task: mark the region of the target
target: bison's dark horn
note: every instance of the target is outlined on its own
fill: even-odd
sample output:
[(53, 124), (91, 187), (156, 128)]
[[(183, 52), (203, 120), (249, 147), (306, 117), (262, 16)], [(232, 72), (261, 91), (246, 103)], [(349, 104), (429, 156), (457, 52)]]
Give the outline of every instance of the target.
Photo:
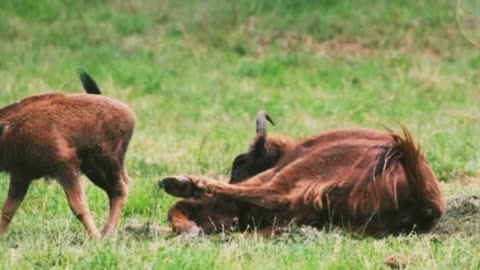
[(256, 131), (257, 135), (266, 135), (266, 121), (270, 122), (272, 125), (276, 125), (275, 124), (270, 116), (264, 111), (261, 111), (257, 113), (256, 124)]

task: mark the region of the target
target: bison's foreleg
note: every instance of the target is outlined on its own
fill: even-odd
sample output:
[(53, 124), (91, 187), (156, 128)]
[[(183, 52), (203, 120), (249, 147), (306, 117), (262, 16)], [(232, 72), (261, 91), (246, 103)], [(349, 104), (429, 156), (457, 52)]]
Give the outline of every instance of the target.
[(28, 190), (31, 180), (23, 178), (23, 177), (12, 174), (10, 178), (10, 182), (8, 194), (3, 206), (2, 211), (2, 215), (0, 223), (0, 235), (6, 232), (10, 223), (14, 216), (16, 211), (20, 205), (24, 198)]
[(247, 202), (261, 207), (273, 209), (274, 208), (284, 208), (290, 206), (290, 200), (276, 189), (272, 188), (271, 184), (269, 183), (259, 186), (248, 186), (234, 185), (209, 179), (205, 177), (197, 176), (179, 176), (177, 177), (169, 177), (162, 180), (162, 182), (166, 192), (172, 195), (180, 197), (197, 197), (203, 195), (220, 195)]

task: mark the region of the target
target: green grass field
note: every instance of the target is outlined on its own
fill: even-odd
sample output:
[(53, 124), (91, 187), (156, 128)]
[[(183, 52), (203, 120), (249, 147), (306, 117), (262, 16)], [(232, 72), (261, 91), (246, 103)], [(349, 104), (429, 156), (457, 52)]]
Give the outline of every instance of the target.
[[(266, 109), (277, 123), (269, 132), (300, 138), (333, 128), (360, 127), (381, 129), (386, 126), (398, 130), (398, 123), (404, 123), (413, 133), (442, 184), (447, 203), (480, 194), (480, 92), (479, 87), (480, 49), (467, 40), (458, 29), (454, 0), (377, 1), (371, 0), (249, 0), (227, 1), (215, 0), (193, 1), (154, 0), (68, 1), (2, 0), (0, 4), (0, 105), (5, 105), (31, 94), (53, 91), (70, 93), (82, 91), (76, 70), (83, 68), (95, 78), (104, 94), (128, 102), (137, 114), (137, 126), (127, 157), (127, 165), (131, 180), (129, 198), (123, 212), (118, 235), (100, 242), (92, 241), (70, 211), (62, 190), (55, 182), (35, 181), (12, 223), (9, 232), (0, 238), (0, 269), (383, 269), (385, 257), (395, 254), (410, 269), (480, 269), (480, 204), (465, 204), (449, 214), (452, 227), (432, 234), (378, 239), (354, 237), (339, 230), (321, 232), (299, 227), (275, 240), (238, 234), (209, 237), (168, 237), (163, 233), (153, 233), (149, 224), (167, 228), (166, 212), (176, 199), (156, 189), (156, 181), (164, 176), (174, 174), (201, 174), (226, 180), (234, 157), (246, 149), (254, 134), (254, 116), (259, 109)], [(98, 227), (106, 218), (107, 200), (105, 194), (84, 178), (83, 183)], [(5, 198), (8, 185), (8, 174), (0, 177), (0, 201)], [(129, 226), (146, 224), (146, 232), (127, 230)], [(464, 212), (473, 213), (466, 218)]]

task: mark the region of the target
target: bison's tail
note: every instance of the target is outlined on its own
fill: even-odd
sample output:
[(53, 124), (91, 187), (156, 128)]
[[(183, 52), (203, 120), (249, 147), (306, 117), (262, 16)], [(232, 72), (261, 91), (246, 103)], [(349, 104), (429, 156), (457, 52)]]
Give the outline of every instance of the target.
[[(394, 207), (398, 209), (401, 205), (401, 199), (409, 198), (418, 207), (423, 209), (424, 218), (434, 220), (438, 219), (444, 211), (445, 205), (436, 178), (426, 162), (424, 157), (420, 150), (415, 144), (411, 134), (406, 127), (402, 126), (403, 136), (392, 133), (392, 142), (381, 146), (377, 147), (378, 154), (375, 162), (369, 166), (357, 182), (352, 184), (352, 191), (350, 197), (350, 205), (354, 213), (358, 215), (362, 215), (382, 212), (385, 208)], [(397, 189), (398, 181), (403, 178), (407, 181), (409, 196), (405, 194), (398, 194)]]
[(80, 80), (82, 84), (85, 91), (89, 94), (94, 94), (101, 95), (101, 92), (98, 86), (91, 76), (84, 71), (80, 69), (79, 74)]

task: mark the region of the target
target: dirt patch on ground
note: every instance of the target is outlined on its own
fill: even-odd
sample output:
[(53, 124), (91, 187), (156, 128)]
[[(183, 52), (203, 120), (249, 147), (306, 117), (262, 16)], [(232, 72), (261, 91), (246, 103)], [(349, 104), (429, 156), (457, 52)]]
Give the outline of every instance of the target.
[(459, 197), (447, 200), (447, 208), (439, 223), (432, 232), (433, 234), (442, 235), (448, 235), (456, 233), (464, 233), (471, 234), (480, 232), (480, 196), (476, 195), (466, 195), (468, 196)]
[(133, 220), (129, 220), (128, 224), (126, 225), (125, 230), (127, 233), (140, 235), (151, 238), (158, 237), (170, 237), (174, 236), (171, 229), (167, 226), (162, 226), (156, 223), (152, 223), (148, 221), (146, 222), (141, 221), (134, 219)]

